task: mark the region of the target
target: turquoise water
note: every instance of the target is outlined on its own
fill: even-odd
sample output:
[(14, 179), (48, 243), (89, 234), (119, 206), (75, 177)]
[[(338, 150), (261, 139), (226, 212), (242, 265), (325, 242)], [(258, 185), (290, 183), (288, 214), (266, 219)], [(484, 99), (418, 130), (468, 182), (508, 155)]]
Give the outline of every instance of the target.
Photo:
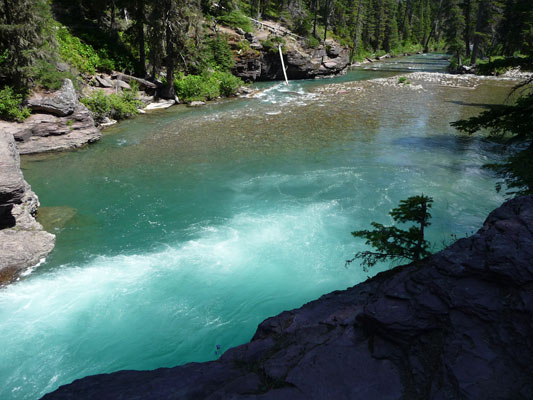
[[(489, 212), (503, 201), (494, 190), (495, 179), (480, 166), (499, 157), (498, 149), (476, 138), (458, 137), (448, 122), (479, 112), (478, 104), (502, 101), (509, 86), (489, 81), (474, 90), (434, 86), (424, 90), (389, 89), (369, 82), (350, 82), (391, 73), (358, 69), (335, 80), (263, 85), (264, 91), (254, 98), (229, 100), (195, 109), (180, 106), (127, 121), (105, 131), (103, 141), (79, 151), (23, 159), (24, 174), (41, 199), (43, 219), (52, 207), (71, 218), (51, 223), (58, 245), (45, 263), (20, 281), (0, 291), (0, 399), (36, 399), (61, 385), (87, 375), (126, 369), (148, 369), (214, 359), (217, 344), (224, 350), (249, 340), (262, 319), (301, 305), (333, 290), (346, 288), (364, 280), (368, 275), (355, 265), (346, 269), (343, 262), (364, 246), (349, 235), (352, 230), (366, 228), (371, 220), (390, 223), (387, 213), (401, 199), (422, 192), (435, 198), (433, 223), (428, 233), (437, 250), (450, 241), (450, 234), (462, 236), (478, 229)], [(436, 59), (428, 58), (428, 69), (434, 68)], [(371, 274), (390, 266), (380, 265)], [(425, 60), (412, 58), (417, 66)]]

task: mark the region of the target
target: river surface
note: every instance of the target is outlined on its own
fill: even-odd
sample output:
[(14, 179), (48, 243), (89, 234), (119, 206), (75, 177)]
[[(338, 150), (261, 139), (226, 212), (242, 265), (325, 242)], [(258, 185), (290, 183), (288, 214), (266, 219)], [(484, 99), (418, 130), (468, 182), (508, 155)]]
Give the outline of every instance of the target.
[(451, 235), (464, 236), (478, 229), (489, 212), (504, 200), (494, 189), (495, 178), (480, 166), (500, 158), (499, 149), (477, 138), (459, 136), (448, 122), (478, 113), (482, 104), (502, 102), (511, 84), (486, 81), (475, 88), (447, 87), (436, 84), (422, 90), (377, 85), (367, 80), (416, 70), (441, 71), (447, 63), (437, 55), (412, 57), (366, 66), (336, 79), (293, 82), (287, 87), (278, 83), (260, 84), (262, 92), (254, 97), (221, 101), (199, 108), (176, 107), (130, 120), (106, 130), (100, 142), (78, 151), (23, 159), (23, 173), (41, 200), (40, 219), (57, 237), (57, 246), (44, 264), (18, 282), (0, 290), (0, 399), (35, 399), (65, 383), (84, 376), (124, 369), (147, 369), (215, 359), (217, 344), (222, 351), (250, 340), (259, 322), (284, 310), (295, 308), (328, 292), (352, 286), (390, 265), (378, 265), (366, 274), (356, 263), (345, 269), (344, 262), (365, 245), (350, 235), (351, 230), (368, 228), (370, 221), (392, 222), (387, 213), (401, 199), (421, 193), (434, 197), (433, 222), (427, 233), (436, 251), (451, 241)]

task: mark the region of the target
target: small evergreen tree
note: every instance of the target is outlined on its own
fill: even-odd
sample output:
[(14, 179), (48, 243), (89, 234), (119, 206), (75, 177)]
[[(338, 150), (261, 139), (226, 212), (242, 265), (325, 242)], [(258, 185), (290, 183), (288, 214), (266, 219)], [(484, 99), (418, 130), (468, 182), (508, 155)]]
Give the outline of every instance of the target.
[(385, 226), (374, 221), (370, 224), (376, 229), (372, 230), (362, 230), (351, 232), (354, 237), (366, 239), (366, 244), (375, 248), (375, 251), (364, 251), (356, 253), (352, 259), (345, 261), (347, 265), (359, 258), (362, 259), (362, 267), (366, 271), (380, 261), (399, 259), (404, 259), (417, 261), (430, 255), (429, 248), (429, 242), (424, 239), (425, 228), (430, 225), (429, 221), (431, 217), (429, 210), (433, 202), (433, 198), (423, 195), (413, 196), (405, 200), (401, 200), (399, 206), (391, 210), (389, 214), (393, 218), (395, 222), (400, 223), (414, 222), (416, 225), (411, 226), (408, 230), (401, 229), (395, 226)]

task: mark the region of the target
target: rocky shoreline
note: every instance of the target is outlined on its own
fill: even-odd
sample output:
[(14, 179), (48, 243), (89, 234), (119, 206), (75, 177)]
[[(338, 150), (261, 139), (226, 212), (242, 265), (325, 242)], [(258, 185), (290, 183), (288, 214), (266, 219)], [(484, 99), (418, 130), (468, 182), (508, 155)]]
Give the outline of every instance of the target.
[(45, 232), (43, 228), (35, 219), (39, 201), (29, 184), (24, 180), (20, 167), (20, 160), (13, 135), (3, 132), (0, 136), (0, 279), (0, 286), (16, 280), (25, 270), (38, 264), (53, 250), (55, 242), (55, 235)]
[(218, 360), (150, 371), (123, 371), (82, 378), (47, 395), (44, 399), (282, 399), (413, 399), (529, 399), (533, 397), (531, 360), (533, 356), (533, 291), (533, 195), (509, 200), (490, 214), (479, 231), (418, 263), (394, 268), (349, 289), (328, 294), (295, 310), (284, 312), (261, 323), (250, 342), (229, 350)]

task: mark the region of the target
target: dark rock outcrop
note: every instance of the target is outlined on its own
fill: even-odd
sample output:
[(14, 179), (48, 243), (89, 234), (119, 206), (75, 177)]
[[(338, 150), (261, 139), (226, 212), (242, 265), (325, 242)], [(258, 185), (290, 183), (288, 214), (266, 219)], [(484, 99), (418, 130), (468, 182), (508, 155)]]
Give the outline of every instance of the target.
[[(309, 49), (294, 41), (288, 41), (286, 47), (284, 55), (284, 61), (286, 65), (288, 79), (309, 79), (328, 76), (333, 76), (344, 73), (349, 64), (349, 50), (332, 40), (328, 40), (323, 44), (314, 49)], [(245, 52), (237, 57), (233, 70), (234, 74), (247, 81), (268, 80), (283, 80), (283, 72), (278, 52), (262, 49), (257, 47), (258, 41), (252, 34), (247, 36), (250, 43), (250, 47), (255, 50)]]
[(44, 397), (50, 399), (300, 399), (410, 399), (533, 399), (533, 257), (533, 196), (512, 199), (490, 214), (483, 226), (475, 235), (458, 241), (446, 249), (417, 264), (406, 265), (384, 273), (345, 291), (333, 292), (296, 310), (286, 312), (262, 322), (250, 343), (229, 350), (217, 361), (151, 371), (124, 371), (80, 379)]
[(41, 225), (34, 219), (39, 203), (38, 198), (25, 181), (20, 170), (20, 162), (14, 139), (10, 134), (0, 133), (0, 285), (13, 281), (26, 269), (37, 264), (53, 250), (55, 242), (55, 236), (43, 230)]

